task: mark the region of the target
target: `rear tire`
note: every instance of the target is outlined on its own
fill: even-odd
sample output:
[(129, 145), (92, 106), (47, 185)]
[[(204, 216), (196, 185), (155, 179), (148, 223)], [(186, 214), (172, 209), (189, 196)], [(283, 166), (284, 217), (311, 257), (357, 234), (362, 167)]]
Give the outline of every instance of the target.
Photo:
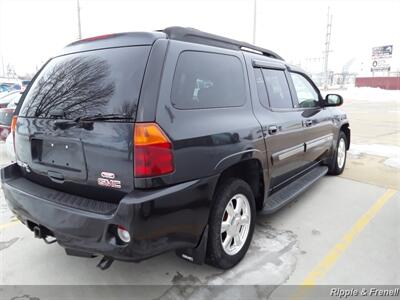
[(343, 171), (345, 167), (346, 163), (347, 155), (347, 139), (345, 133), (342, 131), (340, 131), (336, 145), (336, 147), (334, 155), (330, 163), (328, 173), (332, 175), (340, 175)]
[(215, 267), (223, 269), (228, 269), (236, 265), (244, 256), (249, 248), (254, 230), (256, 213), (255, 212), (255, 201), (253, 193), (250, 187), (245, 181), (236, 178), (232, 178), (225, 181), (218, 187), (214, 197), (214, 203), (210, 215), (206, 262)]

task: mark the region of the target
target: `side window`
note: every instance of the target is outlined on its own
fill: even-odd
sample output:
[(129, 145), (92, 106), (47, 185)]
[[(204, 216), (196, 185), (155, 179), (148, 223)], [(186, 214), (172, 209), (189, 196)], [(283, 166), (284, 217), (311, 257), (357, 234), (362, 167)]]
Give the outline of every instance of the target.
[(284, 71), (280, 70), (267, 69), (263, 69), (262, 72), (263, 73), (267, 89), (268, 96), (270, 103), (270, 108), (280, 108), (282, 109), (293, 108), (293, 105), (291, 97), (287, 80)]
[(264, 80), (261, 70), (262, 69), (256, 68), (254, 70), (255, 78), (259, 100), (263, 106), (268, 107), (269, 107), (269, 104), (268, 97)]
[(318, 107), (319, 105), (319, 101), (318, 94), (314, 88), (306, 78), (302, 75), (298, 73), (293, 73), (292, 71), (291, 75), (292, 79), (296, 92), (299, 104), (299, 107), (305, 108), (310, 107)]
[(179, 57), (172, 85), (171, 100), (174, 107), (181, 109), (189, 109), (210, 108), (240, 106), (244, 104), (246, 98), (245, 83), (241, 61), (235, 56), (211, 53), (190, 51), (184, 51)]

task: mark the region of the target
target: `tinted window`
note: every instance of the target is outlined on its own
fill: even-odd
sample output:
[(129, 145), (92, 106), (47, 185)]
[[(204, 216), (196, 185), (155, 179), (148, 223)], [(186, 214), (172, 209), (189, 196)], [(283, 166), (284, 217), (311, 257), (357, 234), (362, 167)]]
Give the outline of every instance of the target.
[(148, 45), (139, 47), (130, 47), (107, 49), (77, 53), (54, 58), (44, 68), (31, 87), (24, 101), (19, 115), (40, 118), (50, 118), (52, 114), (62, 112), (67, 120), (83, 116), (98, 114), (124, 114), (133, 118), (136, 114), (137, 104), (146, 63), (150, 48)]
[(13, 113), (11, 110), (0, 110), (0, 124), (3, 125), (10, 126), (12, 121)]
[(319, 99), (317, 92), (307, 79), (302, 75), (297, 73), (291, 73), (292, 80), (295, 88), (299, 104), (299, 107), (316, 107), (320, 104), (318, 103)]
[(262, 71), (264, 76), (270, 103), (271, 108), (292, 108), (293, 106), (290, 93), (289, 88), (284, 71), (279, 70), (263, 69)]
[(174, 106), (181, 109), (213, 108), (218, 107), (240, 106), (244, 104), (245, 100), (245, 91), (243, 71), (241, 63), (239, 59), (233, 56), (209, 53), (189, 51), (185, 51), (179, 57), (174, 77), (171, 96), (171, 100)]
[(264, 80), (261, 70), (262, 69), (257, 68), (255, 69), (254, 70), (256, 83), (258, 96), (261, 103), (263, 105), (266, 107), (269, 107), (269, 104), (268, 97)]

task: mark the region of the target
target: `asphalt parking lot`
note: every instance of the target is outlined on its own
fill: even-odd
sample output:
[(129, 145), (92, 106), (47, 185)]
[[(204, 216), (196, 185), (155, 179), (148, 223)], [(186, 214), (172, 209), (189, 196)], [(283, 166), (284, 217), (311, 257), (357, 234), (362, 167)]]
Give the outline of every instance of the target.
[[(394, 92), (391, 97), (380, 100), (378, 95), (376, 101), (364, 100), (362, 95), (349, 94), (343, 108), (350, 118), (353, 146), (348, 156), (347, 169), (340, 177), (326, 176), (294, 202), (273, 215), (266, 217), (258, 216), (256, 230), (250, 250), (242, 262), (234, 268), (224, 272), (205, 265), (200, 266), (189, 263), (177, 257), (172, 252), (138, 263), (115, 262), (106, 272), (95, 267), (100, 258), (90, 259), (66, 256), (63, 249), (56, 244), (47, 245), (42, 241), (34, 238), (32, 233), (13, 218), (6, 206), (2, 192), (0, 200), (0, 285), (108, 285), (112, 284), (161, 285), (145, 291), (141, 298), (179, 299), (184, 298), (203, 299), (207, 294), (207, 288), (198, 289), (190, 285), (298, 285), (305, 284), (400, 285), (398, 262), (400, 239), (400, 192), (400, 166), (399, 162), (400, 148), (400, 100)], [(1, 152), (1, 165), (7, 163), (7, 157)], [(238, 299), (242, 298), (240, 293), (235, 295)]]

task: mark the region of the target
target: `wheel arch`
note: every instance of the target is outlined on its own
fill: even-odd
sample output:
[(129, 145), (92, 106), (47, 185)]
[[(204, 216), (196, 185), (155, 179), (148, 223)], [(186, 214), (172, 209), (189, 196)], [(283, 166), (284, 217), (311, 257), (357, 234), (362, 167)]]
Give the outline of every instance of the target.
[(256, 209), (258, 210), (262, 209), (263, 205), (265, 189), (265, 181), (263, 168), (262, 163), (259, 159), (255, 158), (248, 158), (250, 159), (243, 160), (229, 166), (222, 170), (218, 179), (216, 187), (217, 188), (225, 181), (230, 178), (238, 178), (243, 180), (248, 183), (252, 190), (255, 198)]
[(340, 131), (344, 132), (345, 135), (347, 140), (346, 150), (349, 150), (350, 146), (351, 136), (351, 132), (349, 127), (349, 123), (347, 123), (343, 124), (340, 128)]

